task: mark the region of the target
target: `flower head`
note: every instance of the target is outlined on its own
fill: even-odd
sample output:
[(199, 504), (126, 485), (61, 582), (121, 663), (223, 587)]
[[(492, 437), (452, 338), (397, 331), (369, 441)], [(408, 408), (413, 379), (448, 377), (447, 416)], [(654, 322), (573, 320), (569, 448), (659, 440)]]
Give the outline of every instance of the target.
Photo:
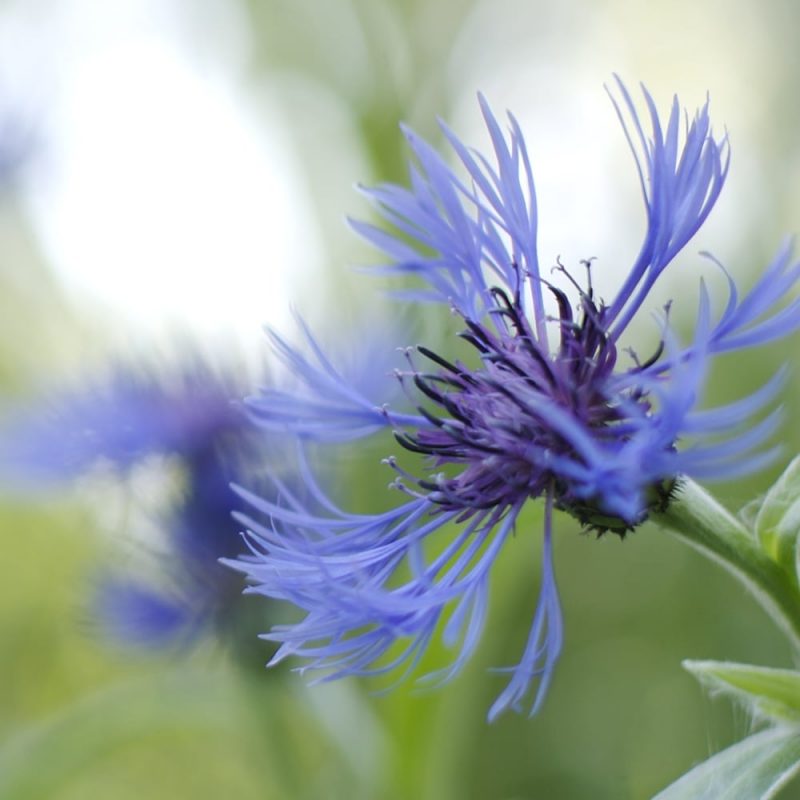
[(241, 612), (241, 579), (217, 562), (221, 556), (235, 557), (243, 548), (237, 524), (230, 515), (238, 500), (230, 487), (231, 480), (246, 480), (266, 454), (262, 443), (254, 440), (251, 426), (235, 399), (242, 393), (242, 376), (235, 369), (215, 370), (199, 352), (184, 352), (170, 363), (158, 366), (126, 363), (114, 366), (105, 377), (88, 378), (79, 388), (54, 394), (6, 417), (0, 449), (0, 461), (4, 482), (36, 489), (80, 475), (102, 463), (124, 476), (148, 462), (158, 470), (160, 484), (171, 474), (179, 483), (171, 498), (155, 505), (145, 496), (141, 518), (155, 521), (161, 540), (155, 545), (158, 555), (148, 578), (134, 576), (119, 568), (99, 577), (92, 615), (106, 635), (125, 644), (155, 646), (186, 642), (215, 622), (226, 622), (219, 629), (230, 627), (231, 617)]
[[(409, 130), (404, 132), (416, 159), (409, 189), (389, 184), (365, 191), (393, 232), (359, 221), (353, 227), (389, 257), (379, 272), (418, 280), (422, 286), (400, 293), (406, 300), (444, 304), (460, 318), (469, 354), (460, 359), (421, 345), (406, 351), (407, 365), (396, 374), (416, 405), (416, 414), (397, 414), (377, 401), (371, 406), (340, 381), (335, 395), (320, 392), (315, 399), (323, 439), (342, 438), (365, 429), (340, 424), (329, 412), (331, 404), (349, 396), (349, 416), (391, 430), (399, 446), (423, 457), (417, 471), (387, 457), (406, 502), (382, 514), (353, 514), (341, 509), (316, 486), (309, 467), (302, 466), (312, 503), (286, 490), (277, 502), (242, 493), (255, 512), (243, 517), (252, 554), (229, 563), (249, 576), (252, 592), (290, 601), (307, 613), (299, 623), (276, 627), (267, 637), (282, 643), (275, 660), (298, 655), (330, 677), (383, 672), (405, 662), (411, 668), (438, 630), (446, 644), (461, 647), (445, 678), (459, 670), (475, 647), (485, 620), (491, 564), (514, 532), (521, 509), (532, 499), (543, 498), (545, 510), (541, 585), (530, 635), (507, 686), (490, 710), (490, 719), (509, 707), (518, 710), (533, 690), (532, 713), (540, 707), (562, 645), (562, 622), (552, 563), (553, 509), (562, 509), (596, 530), (624, 533), (667, 504), (677, 476), (722, 477), (757, 468), (772, 455), (760, 447), (778, 423), (775, 413), (754, 424), (750, 420), (776, 396), (780, 375), (750, 397), (712, 411), (697, 411), (708, 361), (717, 354), (768, 342), (800, 327), (800, 299), (775, 310), (800, 276), (786, 246), (743, 300), (730, 279), (728, 303), (715, 319), (702, 281), (693, 342), (682, 346), (663, 316), (660, 344), (652, 354), (625, 353), (620, 341), (656, 279), (703, 224), (724, 185), (730, 159), (727, 139), (713, 136), (707, 104), (685, 123), (676, 99), (664, 125), (648, 92), (644, 91), (648, 120), (642, 121), (626, 88), (617, 80), (618, 100), (612, 99), (635, 158), (647, 213), (646, 233), (638, 255), (618, 294), (607, 304), (592, 290), (590, 261), (583, 281), (556, 264), (568, 288), (559, 287), (540, 267), (537, 249), (538, 219), (532, 169), (520, 126), (510, 114), (506, 134), (482, 96), (479, 101), (494, 150), (492, 160), (466, 147), (444, 124), (442, 130), (460, 164), (456, 172), (432, 147)], [(306, 438), (313, 430), (306, 418), (295, 423), (284, 417), (283, 426)], [(270, 398), (260, 398), (259, 416), (270, 418)], [(558, 314), (548, 317), (544, 297), (552, 295)], [(317, 385), (315, 375), (306, 374), (307, 388)]]

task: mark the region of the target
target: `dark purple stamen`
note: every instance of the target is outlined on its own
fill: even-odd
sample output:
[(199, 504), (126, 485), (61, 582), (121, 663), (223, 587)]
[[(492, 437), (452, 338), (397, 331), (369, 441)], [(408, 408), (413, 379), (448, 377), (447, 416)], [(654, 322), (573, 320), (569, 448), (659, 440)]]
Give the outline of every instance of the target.
[[(599, 440), (621, 437), (627, 420), (618, 398), (612, 404), (608, 385), (617, 357), (615, 344), (609, 340), (605, 326), (606, 306), (595, 302), (590, 276), (585, 291), (559, 261), (554, 269), (564, 274), (579, 291), (581, 318), (576, 321), (570, 301), (562, 290), (547, 283), (557, 302), (560, 339), (557, 358), (544, 351), (529, 326), (518, 292), (513, 299), (498, 286), (489, 290), (495, 304), (490, 317), (506, 321), (510, 335), (498, 336), (485, 325), (466, 318), (467, 330), (461, 336), (477, 350), (483, 366), (473, 371), (447, 360), (424, 346), (416, 350), (442, 370), (435, 373), (414, 370), (413, 381), (421, 393), (439, 409), (439, 414), (419, 405), (418, 412), (433, 426), (413, 433), (395, 433), (396, 440), (407, 450), (432, 457), (436, 469), (448, 464), (463, 466), (458, 476), (415, 480), (418, 487), (433, 492), (433, 500), (445, 508), (474, 510), (515, 503), (522, 487), (531, 498), (540, 495), (549, 484), (553, 486), (556, 505), (571, 510), (578, 508), (581, 522), (622, 533), (632, 524), (603, 509), (601, 501), (576, 497), (567, 483), (548, 467), (547, 459), (578, 458), (574, 444), (552, 427), (545, 409), (556, 405), (583, 424)], [(626, 392), (628, 415), (632, 406), (638, 415), (646, 415), (650, 407), (645, 390), (634, 385)], [(636, 369), (643, 369), (655, 362), (663, 350), (663, 341), (654, 356)], [(583, 262), (590, 274), (590, 259)]]

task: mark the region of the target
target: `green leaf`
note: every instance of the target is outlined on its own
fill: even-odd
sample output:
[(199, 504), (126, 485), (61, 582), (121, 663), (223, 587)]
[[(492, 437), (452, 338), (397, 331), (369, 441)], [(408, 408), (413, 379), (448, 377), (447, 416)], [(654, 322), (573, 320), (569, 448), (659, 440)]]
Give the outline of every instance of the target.
[(769, 490), (756, 516), (754, 524), (756, 535), (766, 553), (776, 562), (796, 576), (796, 546), (800, 529), (800, 455), (789, 464), (789, 465), (774, 485)]
[(653, 800), (770, 800), (795, 775), (800, 767), (800, 734), (795, 727), (779, 727), (766, 730), (749, 737), (701, 763), (653, 798)]
[(754, 712), (780, 722), (791, 722), (800, 723), (800, 672), (784, 669), (778, 669), (727, 662), (707, 661), (684, 661), (683, 666), (711, 689), (718, 690), (730, 695)]

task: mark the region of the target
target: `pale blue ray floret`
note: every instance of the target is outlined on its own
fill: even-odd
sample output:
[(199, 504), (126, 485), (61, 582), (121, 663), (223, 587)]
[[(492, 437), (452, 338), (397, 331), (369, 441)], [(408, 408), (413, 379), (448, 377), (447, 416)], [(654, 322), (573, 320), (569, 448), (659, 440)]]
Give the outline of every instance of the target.
[[(787, 244), (743, 299), (728, 277), (728, 301), (716, 316), (702, 281), (693, 340), (683, 346), (663, 317), (660, 344), (652, 358), (619, 366), (620, 340), (661, 272), (696, 233), (718, 199), (729, 168), (729, 141), (712, 133), (707, 102), (690, 120), (675, 101), (663, 125), (651, 96), (643, 89), (648, 114), (640, 119), (627, 88), (618, 79), (611, 97), (636, 162), (647, 213), (645, 240), (621, 288), (608, 305), (596, 296), (589, 279), (584, 289), (558, 264), (578, 295), (572, 300), (541, 271), (537, 251), (538, 218), (533, 176), (524, 139), (516, 119), (509, 114), (505, 133), (483, 97), (479, 101), (493, 149), (492, 160), (467, 147), (444, 124), (441, 128), (458, 161), (456, 170), (426, 141), (403, 129), (415, 159), (408, 188), (388, 184), (364, 191), (392, 231), (357, 221), (352, 227), (389, 257), (376, 271), (405, 279), (401, 300), (444, 304), (463, 321), (462, 339), (476, 351), (470, 365), (421, 345), (406, 351), (407, 365), (396, 374), (417, 412), (401, 414), (374, 394), (387, 367), (370, 351), (363, 363), (376, 369), (373, 379), (350, 384), (333, 366), (311, 332), (304, 327), (307, 355), (273, 334), (277, 354), (294, 368), (299, 386), (289, 392), (266, 392), (250, 400), (251, 416), (267, 428), (289, 430), (300, 441), (350, 440), (391, 431), (400, 445), (422, 458), (416, 474), (387, 457), (405, 502), (381, 514), (355, 514), (338, 507), (319, 487), (302, 456), (303, 498), (276, 481), (276, 500), (240, 492), (252, 511), (241, 516), (251, 554), (227, 563), (249, 576), (251, 592), (288, 601), (306, 613), (302, 621), (276, 627), (266, 637), (280, 643), (274, 662), (296, 655), (326, 679), (385, 672), (404, 664), (410, 671), (436, 633), (458, 652), (445, 677), (456, 673), (476, 649), (486, 617), (490, 576), (496, 556), (514, 532), (520, 512), (530, 499), (544, 498), (544, 540), (538, 604), (523, 655), (489, 713), (491, 719), (509, 707), (519, 711), (532, 693), (531, 714), (540, 707), (562, 647), (563, 627), (552, 563), (553, 509), (567, 511), (589, 528), (623, 534), (669, 503), (680, 475), (717, 479), (759, 468), (775, 453), (764, 446), (778, 423), (777, 414), (760, 415), (780, 391), (780, 374), (751, 396), (714, 410), (697, 410), (709, 361), (716, 355), (773, 341), (800, 327), (800, 299), (777, 305), (792, 292), (800, 272)], [(558, 316), (547, 316), (545, 294), (553, 296)], [(438, 542), (433, 556), (426, 544), (433, 536)]]

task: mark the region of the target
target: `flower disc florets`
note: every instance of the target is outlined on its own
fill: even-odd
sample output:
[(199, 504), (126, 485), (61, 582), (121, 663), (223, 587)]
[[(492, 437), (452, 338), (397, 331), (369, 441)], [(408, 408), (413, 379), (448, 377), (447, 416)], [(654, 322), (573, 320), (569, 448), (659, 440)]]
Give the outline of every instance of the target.
[(571, 440), (551, 420), (557, 415), (579, 422), (598, 442), (624, 442), (632, 408), (640, 420), (651, 411), (646, 389), (634, 385), (616, 396), (612, 379), (618, 352), (605, 327), (606, 306), (595, 298), (590, 282), (587, 290), (580, 290), (579, 316), (576, 320), (570, 300), (560, 288), (548, 285), (558, 304), (559, 349), (554, 355), (541, 347), (526, 317), (519, 295), (511, 296), (500, 287), (490, 289), (494, 304), (491, 315), (501, 326), (492, 328), (465, 318), (467, 329), (459, 335), (479, 353), (480, 368), (470, 369), (460, 362), (454, 363), (422, 346), (416, 350), (438, 369), (433, 372), (413, 369), (414, 386), (436, 407), (435, 412), (421, 406), (417, 409), (432, 426), (412, 433), (395, 433), (396, 439), (405, 449), (430, 456), (435, 468), (452, 463), (463, 467), (455, 477), (440, 475), (415, 481), (432, 501), (448, 509), (466, 511), (516, 505), (521, 497), (536, 498), (551, 488), (556, 506), (576, 516), (583, 525), (600, 533), (610, 530), (621, 535), (645, 520), (648, 509), (666, 507), (670, 490), (657, 481), (646, 492), (646, 504), (635, 517), (623, 518), (603, 507), (602, 499), (578, 496), (562, 467), (579, 456)]

